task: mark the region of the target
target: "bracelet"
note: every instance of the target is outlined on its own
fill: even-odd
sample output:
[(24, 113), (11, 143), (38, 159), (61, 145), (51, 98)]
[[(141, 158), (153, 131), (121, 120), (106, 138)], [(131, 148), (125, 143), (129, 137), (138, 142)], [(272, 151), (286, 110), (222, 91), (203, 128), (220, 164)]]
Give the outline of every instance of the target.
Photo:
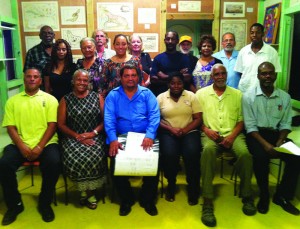
[(98, 132), (95, 128), (93, 131), (95, 134), (96, 135), (98, 135)]
[(38, 145), (36, 145), (37, 148), (41, 150), (42, 148)]

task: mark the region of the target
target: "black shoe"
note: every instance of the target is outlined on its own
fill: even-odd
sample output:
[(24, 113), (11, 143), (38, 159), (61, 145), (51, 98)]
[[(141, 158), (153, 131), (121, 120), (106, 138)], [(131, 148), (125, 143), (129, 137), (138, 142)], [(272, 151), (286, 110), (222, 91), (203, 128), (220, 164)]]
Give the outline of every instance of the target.
[(280, 206), (287, 212), (294, 215), (299, 215), (300, 213), (298, 209), (294, 206), (286, 199), (282, 197), (275, 195), (274, 195), (273, 199), (273, 203), (274, 203)]
[(156, 204), (148, 204), (142, 205), (141, 203), (141, 205), (150, 216), (154, 216), (158, 215), (158, 211), (155, 205)]
[(188, 198), (188, 204), (192, 206), (199, 204), (198, 203), (198, 197), (193, 195), (189, 195)]
[(243, 205), (242, 210), (244, 214), (248, 216), (252, 216), (255, 215), (257, 210), (254, 204), (254, 202), (252, 198), (250, 197), (244, 197), (242, 200)]
[(14, 222), (16, 219), (19, 213), (20, 214), (22, 211), (23, 213), (24, 207), (22, 202), (14, 208), (10, 209), (7, 210), (2, 220), (2, 225), (8, 225)]
[(171, 191), (169, 191), (167, 190), (166, 194), (165, 199), (170, 202), (174, 202), (175, 200), (175, 193)]
[(53, 211), (50, 205), (46, 206), (40, 206), (39, 205), (38, 210), (41, 215), (44, 222), (50, 222), (54, 220), (55, 216)]
[(215, 227), (217, 223), (216, 218), (214, 214), (214, 210), (213, 205), (204, 204), (202, 208), (202, 213), (201, 220), (203, 224), (209, 227)]
[(127, 203), (123, 204), (125, 203), (121, 204), (119, 211), (119, 215), (122, 216), (127, 216), (131, 211), (131, 207), (132, 205)]
[(269, 199), (260, 198), (258, 204), (257, 203), (257, 208), (258, 212), (262, 214), (266, 214), (269, 210)]

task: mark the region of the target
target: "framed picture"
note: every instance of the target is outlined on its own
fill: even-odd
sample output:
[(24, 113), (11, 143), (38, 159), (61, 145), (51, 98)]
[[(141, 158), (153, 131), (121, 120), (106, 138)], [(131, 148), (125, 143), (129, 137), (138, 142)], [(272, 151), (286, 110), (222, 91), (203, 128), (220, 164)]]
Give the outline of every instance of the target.
[(224, 2), (224, 6), (223, 17), (245, 17), (245, 2)]
[(264, 36), (264, 42), (268, 43), (269, 44), (273, 44), (276, 42), (276, 38), (277, 32), (279, 25), (281, 10), (281, 3), (276, 3), (278, 4), (275, 4), (266, 8), (266, 10), (264, 20), (265, 33)]
[[(221, 20), (220, 32), (220, 36), (221, 38), (223, 34), (227, 32), (230, 32), (234, 34), (235, 36), (236, 44), (235, 49), (238, 50), (239, 50), (247, 44), (247, 20)], [(220, 49), (222, 49), (221, 44), (220, 45)]]

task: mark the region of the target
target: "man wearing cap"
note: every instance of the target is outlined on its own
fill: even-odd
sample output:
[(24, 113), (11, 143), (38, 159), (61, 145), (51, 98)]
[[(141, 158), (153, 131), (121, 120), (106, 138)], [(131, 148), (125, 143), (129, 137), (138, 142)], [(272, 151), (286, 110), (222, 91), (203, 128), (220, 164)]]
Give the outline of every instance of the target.
[(181, 53), (186, 54), (188, 55), (190, 62), (190, 68), (193, 70), (195, 67), (198, 60), (198, 58), (193, 55), (190, 51), (192, 47), (192, 38), (190, 36), (184, 35), (182, 37), (181, 35), (179, 42), (179, 46)]
[(220, 51), (212, 55), (212, 56), (221, 60), (226, 68), (228, 76), (227, 77), (227, 81), (226, 83), (227, 85), (237, 89), (240, 79), (240, 73), (234, 71), (234, 67), (238, 56), (238, 51), (234, 49), (235, 45), (236, 45), (235, 36), (233, 33), (227, 32), (222, 36), (222, 43), (223, 50)]

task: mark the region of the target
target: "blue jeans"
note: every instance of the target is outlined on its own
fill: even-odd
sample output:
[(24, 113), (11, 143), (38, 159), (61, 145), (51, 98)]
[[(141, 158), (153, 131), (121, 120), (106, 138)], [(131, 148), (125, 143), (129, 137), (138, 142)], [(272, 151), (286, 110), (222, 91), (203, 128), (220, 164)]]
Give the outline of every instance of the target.
[[(18, 185), (16, 175), (17, 170), (26, 160), (22, 155), (16, 145), (10, 144), (5, 147), (3, 155), (0, 161), (0, 180), (3, 190), (4, 199), (8, 208), (9, 209), (14, 208), (21, 200), (21, 195), (18, 190)], [(39, 206), (46, 206), (50, 205), (53, 199), (56, 184), (61, 170), (61, 166), (60, 153), (58, 144), (51, 144), (46, 146), (41, 154), (38, 159), (40, 162), (40, 168), (42, 176), (42, 183), (41, 192), (39, 198)]]
[(172, 135), (168, 132), (163, 131), (159, 134), (160, 146), (160, 150), (162, 161), (162, 168), (164, 172), (164, 175), (168, 181), (169, 185), (175, 186), (176, 182), (176, 177), (178, 172), (180, 157), (182, 155), (185, 167), (186, 173), (186, 180), (188, 184), (188, 192), (195, 192), (195, 194), (199, 194), (200, 186), (200, 158), (201, 148), (200, 135), (199, 131), (193, 131), (181, 137), (177, 137)]

